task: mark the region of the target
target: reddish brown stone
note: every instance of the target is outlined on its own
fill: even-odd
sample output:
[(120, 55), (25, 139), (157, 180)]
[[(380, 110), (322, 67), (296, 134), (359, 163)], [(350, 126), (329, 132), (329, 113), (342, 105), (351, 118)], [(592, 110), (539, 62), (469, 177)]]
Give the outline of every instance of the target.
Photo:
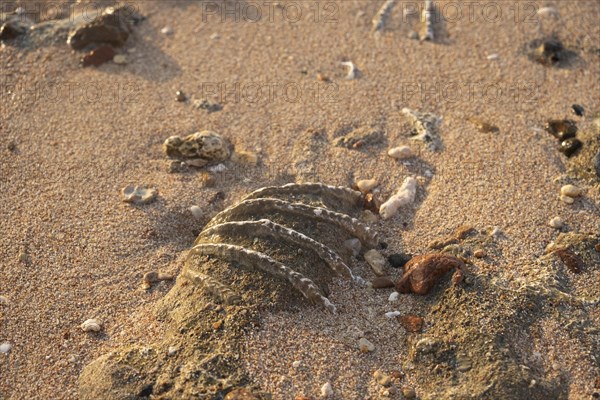
[(413, 333), (417, 333), (421, 332), (424, 324), (423, 318), (413, 314), (407, 314), (409, 315), (399, 316), (398, 319), (401, 325), (409, 332)]
[(454, 269), (461, 269), (465, 267), (464, 263), (456, 257), (446, 254), (438, 253), (422, 255), (413, 257), (405, 266), (405, 271), (401, 279), (396, 282), (396, 288), (401, 293), (413, 293), (422, 295), (426, 295), (433, 287), (445, 274)]
[(570, 271), (574, 273), (580, 273), (583, 268), (583, 263), (581, 259), (569, 248), (562, 248), (564, 249), (559, 249), (554, 252), (561, 260)]
[(600, 253), (600, 243), (597, 243), (594, 248), (595, 248), (596, 252)]
[(377, 277), (371, 281), (372, 285), (372, 287), (376, 289), (385, 288), (389, 288), (394, 287), (394, 282), (388, 277)]
[(82, 58), (81, 62), (84, 67), (93, 66), (97, 66), (101, 65), (106, 62), (112, 60), (115, 55), (115, 51), (112, 47), (107, 45), (103, 45), (93, 50), (88, 53)]

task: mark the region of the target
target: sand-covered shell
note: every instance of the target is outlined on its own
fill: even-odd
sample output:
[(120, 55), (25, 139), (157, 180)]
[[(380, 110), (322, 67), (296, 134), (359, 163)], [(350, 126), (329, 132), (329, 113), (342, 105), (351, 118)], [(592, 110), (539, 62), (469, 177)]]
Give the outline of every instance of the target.
[(187, 136), (183, 138), (179, 136), (172, 136), (166, 139), (163, 145), (163, 151), (168, 157), (182, 160), (188, 160), (201, 159), (210, 162), (220, 162), (229, 159), (231, 153), (229, 143), (220, 135), (211, 131), (200, 131)]

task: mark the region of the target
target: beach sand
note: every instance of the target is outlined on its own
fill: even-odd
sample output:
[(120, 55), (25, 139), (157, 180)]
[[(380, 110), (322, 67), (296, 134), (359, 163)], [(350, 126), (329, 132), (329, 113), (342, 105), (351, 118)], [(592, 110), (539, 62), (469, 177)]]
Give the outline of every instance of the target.
[[(573, 180), (568, 176), (569, 160), (557, 150), (557, 141), (542, 129), (547, 119), (573, 118), (589, 139), (599, 135), (593, 119), (600, 111), (599, 6), (596, 1), (558, 2), (561, 19), (530, 17), (531, 7), (542, 8), (542, 2), (500, 2), (502, 16), (484, 18), (479, 4), (473, 16), (447, 17), (434, 43), (408, 39), (410, 27), (402, 12), (407, 3), (399, 3), (380, 36), (371, 33), (371, 20), (381, 3), (348, 0), (341, 2), (281, 2), (300, 7), (302, 16), (293, 16), (294, 9), (276, 6), (258, 22), (225, 20), (197, 1), (135, 2), (145, 17), (119, 52), (127, 55), (129, 64), (80, 68), (79, 57), (63, 42), (24, 49), (7, 42), (1, 46), (0, 193), (0, 293), (7, 301), (0, 305), (0, 341), (13, 345), (9, 355), (0, 354), (0, 399), (77, 399), (77, 379), (85, 365), (103, 354), (127, 344), (152, 342), (164, 334), (152, 308), (174, 284), (164, 281), (148, 292), (141, 289), (142, 275), (151, 270), (177, 274), (197, 234), (211, 217), (258, 187), (296, 181), (297, 142), (309, 128), (322, 132), (329, 140), (314, 161), (313, 177), (329, 185), (352, 186), (357, 179), (376, 178), (380, 198), (385, 200), (398, 189), (406, 176), (418, 176), (417, 202), (394, 218), (373, 223), (389, 245), (386, 252), (425, 253), (429, 242), (449, 234), (462, 225), (499, 228), (498, 256), (474, 261), (477, 272), (510, 281), (520, 276), (524, 266), (540, 257), (559, 232), (547, 224), (555, 215), (565, 220), (568, 231), (600, 233), (600, 187), (598, 179)], [(297, 395), (318, 396), (323, 383), (330, 381), (338, 398), (378, 398), (381, 389), (370, 379), (374, 370), (402, 369), (407, 332), (381, 314), (395, 310), (420, 314), (424, 299), (404, 294), (396, 305), (386, 301), (392, 290), (366, 291), (335, 281), (329, 298), (342, 310), (334, 318), (315, 308), (267, 315), (261, 329), (248, 335), (243, 351), (249, 373), (262, 389), (283, 400)], [(215, 187), (203, 187), (201, 170), (170, 174), (160, 145), (171, 135), (186, 135), (201, 130), (217, 131), (238, 149), (257, 153), (260, 163), (251, 167), (225, 162), (229, 170), (215, 174)], [(563, 371), (569, 399), (589, 398), (600, 371), (578, 366), (582, 359), (589, 360), (595, 346), (564, 348), (570, 342), (550, 320), (546, 320), (536, 350)], [(554, 31), (578, 57), (566, 68), (545, 67), (530, 60), (524, 52), (528, 43)], [(410, 123), (400, 110), (405, 107), (442, 116), (439, 132), (444, 148), (434, 153), (408, 138)], [(331, 146), (331, 140), (352, 128), (377, 125), (386, 133), (386, 143), (357, 151)], [(130, 184), (157, 187), (158, 199), (153, 204), (134, 206), (121, 202), (120, 190)], [(340, 333), (352, 326), (368, 331), (377, 351), (365, 357)], [(558, 199), (561, 185), (572, 182), (586, 190), (571, 206)], [(386, 156), (388, 148), (409, 144), (417, 156), (403, 163)], [(104, 327), (101, 335), (82, 332), (79, 325), (88, 318), (98, 318)], [(213, 113), (193, 107), (192, 100), (206, 97), (224, 106)], [(467, 118), (476, 116), (499, 127), (499, 133), (480, 132)], [(346, 80), (341, 61), (352, 61), (361, 72), (358, 79)], [(589, 265), (581, 285), (598, 285), (598, 265)], [(571, 104), (583, 104), (586, 117), (573, 117)], [(195, 220), (188, 208), (196, 204), (204, 216)], [(418, 382), (407, 373), (403, 384), (418, 388)], [(174, 100), (179, 89), (191, 99), (187, 103)], [(596, 308), (590, 311), (597, 330), (599, 313)], [(225, 200), (212, 201), (222, 191)], [(168, 25), (173, 34), (160, 33)]]

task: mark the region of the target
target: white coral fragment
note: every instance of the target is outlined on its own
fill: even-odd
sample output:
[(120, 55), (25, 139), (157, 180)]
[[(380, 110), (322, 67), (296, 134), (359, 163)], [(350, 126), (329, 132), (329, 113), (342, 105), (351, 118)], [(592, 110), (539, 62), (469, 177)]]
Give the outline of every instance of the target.
[(394, 216), (398, 212), (399, 208), (409, 205), (415, 200), (417, 180), (413, 177), (409, 177), (404, 180), (402, 185), (396, 194), (392, 196), (384, 203), (380, 207), (379, 213), (383, 219), (388, 219)]

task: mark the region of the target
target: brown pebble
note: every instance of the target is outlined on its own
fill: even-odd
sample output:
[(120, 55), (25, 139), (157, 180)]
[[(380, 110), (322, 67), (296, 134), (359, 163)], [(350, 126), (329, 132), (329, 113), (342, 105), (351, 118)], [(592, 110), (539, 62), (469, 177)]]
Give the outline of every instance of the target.
[(112, 47), (107, 45), (103, 45), (93, 50), (88, 53), (82, 58), (81, 63), (83, 67), (94, 66), (99, 66), (103, 64), (108, 61), (112, 60), (115, 55), (115, 51)]
[(574, 273), (580, 273), (583, 267), (583, 263), (581, 259), (569, 248), (563, 248), (555, 251), (555, 253), (561, 260), (570, 271)]
[(212, 324), (213, 329), (216, 330), (220, 329), (222, 326), (224, 322), (222, 321), (224, 320), (220, 320), (216, 321), (216, 322)]
[(394, 287), (394, 282), (388, 277), (376, 277), (371, 281), (372, 285), (372, 287), (376, 289), (389, 288)]
[(225, 396), (224, 400), (258, 400), (258, 397), (257, 397), (249, 390), (245, 388), (236, 388), (231, 391)]
[(474, 257), (479, 258), (483, 258), (487, 256), (487, 253), (482, 249), (476, 249), (474, 252)]
[(467, 225), (463, 225), (456, 229), (455, 234), (455, 238), (458, 240), (462, 240), (466, 238), (472, 234), (475, 233), (475, 229), (472, 227)]
[(600, 242), (596, 244), (594, 248), (595, 248), (596, 252), (600, 253)]
[(398, 319), (401, 325), (409, 332), (414, 333), (418, 333), (422, 331), (423, 326), (424, 322), (423, 318), (413, 314), (406, 314), (408, 315), (399, 316)]
[(208, 188), (214, 187), (216, 185), (216, 181), (215, 177), (211, 174), (207, 172), (204, 172), (200, 178), (201, 187)]
[(184, 92), (180, 91), (177, 91), (176, 94), (176, 101), (179, 102), (185, 102), (187, 99), (187, 97)]
[(320, 73), (318, 73), (317, 76), (317, 80), (323, 82), (328, 82), (331, 80), (328, 77)]
[(404, 376), (404, 373), (398, 370), (394, 370), (390, 371), (390, 377), (397, 380), (401, 380)]
[(426, 295), (440, 279), (448, 272), (453, 269), (461, 269), (465, 267), (464, 263), (456, 257), (447, 254), (437, 253), (414, 256), (404, 267), (405, 271), (401, 279), (396, 282), (396, 288), (401, 293), (413, 293), (422, 295)]
[(379, 210), (381, 206), (382, 202), (372, 193), (367, 193), (364, 197), (364, 209), (368, 210), (372, 212), (377, 215), (379, 214)]
[(402, 389), (402, 393), (404, 397), (408, 399), (412, 399), (416, 397), (416, 393), (414, 389), (410, 387), (403, 387)]

